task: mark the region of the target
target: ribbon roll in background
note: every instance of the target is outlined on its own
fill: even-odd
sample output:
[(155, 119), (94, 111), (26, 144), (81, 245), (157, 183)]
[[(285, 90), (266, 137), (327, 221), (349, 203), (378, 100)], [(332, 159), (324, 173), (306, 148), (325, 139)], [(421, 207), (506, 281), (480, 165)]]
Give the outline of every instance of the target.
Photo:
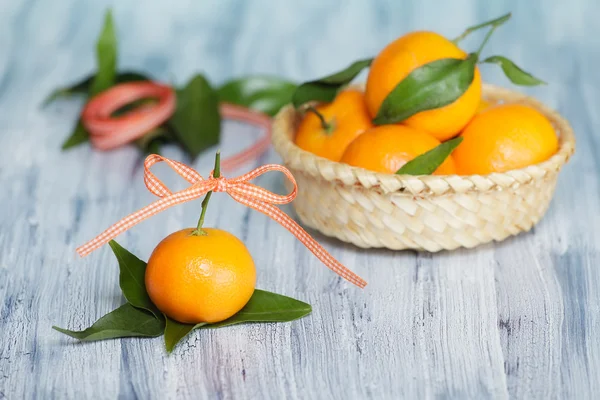
[[(82, 113), (82, 123), (89, 132), (92, 145), (99, 150), (112, 150), (140, 138), (169, 119), (175, 111), (176, 105), (176, 98), (174, 90), (169, 86), (149, 81), (142, 81), (118, 84), (94, 97), (86, 104)], [(270, 144), (271, 130), (271, 118), (265, 114), (232, 104), (222, 103), (219, 108), (222, 118), (247, 123), (262, 128), (262, 133), (259, 139), (249, 147), (223, 160), (222, 165), (223, 169), (227, 171), (233, 170), (250, 161), (257, 159), (267, 150)], [(111, 116), (114, 112), (126, 105), (144, 99), (156, 99), (155, 103), (144, 104), (131, 111), (119, 116)]]

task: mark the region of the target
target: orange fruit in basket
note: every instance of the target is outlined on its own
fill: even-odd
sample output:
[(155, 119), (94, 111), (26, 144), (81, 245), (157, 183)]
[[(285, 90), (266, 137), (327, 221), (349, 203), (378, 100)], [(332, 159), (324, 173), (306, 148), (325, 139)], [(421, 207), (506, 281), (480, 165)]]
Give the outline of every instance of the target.
[(491, 107), (475, 116), (462, 133), (463, 140), (453, 154), (459, 174), (486, 174), (494, 172), (502, 172), (523, 167), (544, 161), (557, 151), (558, 145), (558, 139), (553, 127), (545, 116), (532, 107), (519, 104), (505, 104)]
[[(372, 117), (376, 116), (382, 103), (389, 93), (413, 70), (428, 63), (445, 58), (465, 59), (468, 55), (449, 40), (442, 36), (433, 32), (417, 31), (405, 35), (391, 43), (381, 51), (371, 64), (366, 86), (365, 97), (368, 109)], [(437, 109), (423, 111), (408, 118), (403, 123), (418, 129), (427, 131), (439, 140), (444, 141), (458, 134), (475, 114), (480, 103), (481, 95), (481, 80), (479, 69), (476, 67), (473, 81), (465, 93), (451, 104)]]
[(203, 228), (207, 235), (199, 236), (190, 235), (194, 229), (190, 228), (178, 231), (168, 236), (157, 245), (148, 261), (145, 278), (147, 291), (153, 303), (164, 313), (171, 318), (183, 323), (218, 322), (233, 316), (247, 303), (253, 294), (256, 280), (256, 273), (253, 259), (244, 244), (232, 234), (219, 229)]
[(325, 104), (317, 106), (316, 109), (325, 119), (330, 128), (325, 130), (318, 116), (312, 112), (307, 111), (297, 130), (295, 141), (298, 146), (319, 156), (335, 161), (339, 161), (346, 147), (358, 136), (373, 126), (365, 104), (363, 95), (359, 90), (349, 89), (340, 92), (332, 103)]
[[(350, 144), (341, 158), (341, 162), (354, 166), (364, 168), (375, 172), (394, 173), (410, 160), (434, 148), (440, 144), (437, 139), (425, 132), (403, 125), (382, 125), (371, 129), (361, 135)], [(456, 173), (453, 159), (450, 155), (433, 174), (439, 175)]]

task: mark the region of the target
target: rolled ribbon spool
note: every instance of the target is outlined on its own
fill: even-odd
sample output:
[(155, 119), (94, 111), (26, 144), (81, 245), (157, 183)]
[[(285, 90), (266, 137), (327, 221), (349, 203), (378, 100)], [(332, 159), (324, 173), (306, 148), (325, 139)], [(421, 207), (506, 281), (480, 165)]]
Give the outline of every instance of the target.
[[(82, 113), (82, 123), (89, 132), (92, 145), (99, 150), (112, 150), (140, 138), (169, 119), (175, 111), (176, 103), (175, 91), (169, 86), (149, 81), (141, 81), (118, 84), (94, 97), (86, 104)], [(256, 142), (249, 147), (223, 160), (222, 164), (223, 170), (232, 170), (246, 163), (259, 157), (269, 148), (271, 133), (271, 118), (265, 114), (232, 104), (224, 103), (220, 106), (221, 117), (251, 124), (263, 129), (263, 134)], [(126, 105), (147, 98), (157, 99), (156, 103), (142, 105), (131, 111), (119, 116), (111, 116), (114, 112)]]
[[(142, 137), (148, 132), (166, 121), (175, 112), (176, 98), (173, 89), (168, 86), (148, 81), (143, 81), (119, 84), (93, 97), (86, 105), (82, 113), (82, 123), (89, 132), (92, 145), (96, 148), (102, 150), (111, 150)], [(149, 104), (141, 106), (120, 116), (112, 116), (113, 113), (122, 107), (135, 101), (140, 100), (153, 97), (159, 101), (155, 104)]]

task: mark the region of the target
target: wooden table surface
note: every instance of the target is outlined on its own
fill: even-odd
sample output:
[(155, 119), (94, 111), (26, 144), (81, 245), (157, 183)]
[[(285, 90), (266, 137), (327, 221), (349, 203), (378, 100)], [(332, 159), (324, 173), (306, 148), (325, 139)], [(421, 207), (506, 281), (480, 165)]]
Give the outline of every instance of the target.
[[(94, 66), (93, 48), (108, 1), (0, 1), (0, 398), (258, 398), (263, 399), (374, 398), (597, 398), (600, 394), (600, 229), (599, 175), (600, 43), (600, 4), (596, 0), (482, 1), (274, 1), (246, 0), (141, 2), (132, 0), (113, 1), (120, 42), (120, 66), (148, 71), (164, 80), (183, 84), (195, 71), (203, 71), (216, 83), (241, 74), (269, 73), (300, 80), (316, 77), (348, 64), (351, 60), (375, 54), (384, 44), (410, 29), (433, 29), (453, 37), (468, 25), (513, 11), (513, 20), (492, 38), (487, 53), (503, 53), (550, 83), (527, 91), (558, 110), (571, 121), (579, 141), (576, 155), (561, 174), (556, 195), (546, 217), (529, 233), (495, 244), (438, 254), (364, 250), (315, 234), (334, 255), (369, 281), (367, 289), (359, 290), (332, 274), (289, 233), (263, 215), (245, 208), (223, 195), (211, 204), (206, 224), (228, 230), (246, 242), (258, 265), (258, 287), (306, 300), (315, 309), (311, 315), (293, 323), (248, 325), (193, 333), (170, 357), (164, 351), (161, 339), (129, 339), (80, 344), (50, 329), (52, 325), (82, 329), (121, 303), (117, 263), (107, 247), (82, 260), (75, 256), (74, 248), (120, 218), (154, 200), (142, 182), (141, 156), (133, 147), (107, 153), (94, 152), (86, 145), (65, 153), (59, 150), (81, 107), (80, 101), (63, 101), (42, 110), (39, 103), (53, 88), (88, 74)], [(199, 201), (170, 209), (121, 236), (118, 241), (145, 260), (158, 241), (171, 232), (196, 223)], [(221, 149), (229, 155), (258, 134), (252, 128), (226, 122)], [(279, 175), (260, 177), (259, 184), (272, 190), (283, 190)], [(193, 164), (202, 174), (209, 172), (213, 156), (208, 151)], [(487, 81), (510, 85), (493, 67), (482, 68)], [(161, 177), (173, 188), (185, 187), (177, 177), (162, 170)], [(252, 166), (281, 160), (272, 150)], [(188, 161), (177, 149), (167, 148), (165, 155)]]

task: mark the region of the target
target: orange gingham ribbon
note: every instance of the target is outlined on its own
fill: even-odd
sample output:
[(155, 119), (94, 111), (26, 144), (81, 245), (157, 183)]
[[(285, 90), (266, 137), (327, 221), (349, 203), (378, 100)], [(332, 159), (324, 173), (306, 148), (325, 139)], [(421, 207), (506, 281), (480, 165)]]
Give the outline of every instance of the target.
[[(159, 200), (124, 218), (87, 243), (77, 248), (77, 252), (82, 258), (107, 243), (122, 233), (144, 220), (170, 207), (199, 198), (210, 191), (227, 193), (238, 202), (256, 210), (270, 217), (292, 233), (320, 260), (329, 268), (348, 281), (362, 288), (366, 285), (365, 281), (334, 258), (314, 239), (292, 219), (274, 205), (290, 203), (297, 196), (297, 184), (291, 172), (285, 167), (275, 164), (264, 165), (236, 178), (214, 177), (205, 180), (197, 171), (179, 162), (154, 154), (146, 158), (144, 164), (144, 181), (149, 191), (158, 196)], [(248, 182), (270, 171), (280, 171), (293, 184), (293, 191), (286, 195), (278, 195)], [(182, 177), (190, 183), (190, 187), (174, 193), (150, 171), (150, 167), (159, 162), (165, 162)]]

